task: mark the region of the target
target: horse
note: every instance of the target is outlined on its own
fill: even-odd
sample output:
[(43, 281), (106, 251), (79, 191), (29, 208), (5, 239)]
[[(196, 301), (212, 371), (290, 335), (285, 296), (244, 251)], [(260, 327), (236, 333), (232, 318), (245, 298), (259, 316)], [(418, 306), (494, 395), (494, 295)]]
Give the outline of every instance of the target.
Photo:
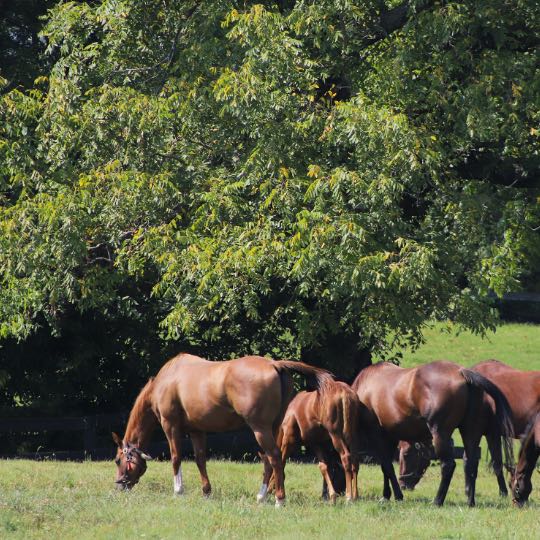
[(416, 485), (420, 480), (431, 463), (431, 457), (433, 450), (432, 444), (427, 445), (417, 441), (413, 443), (406, 441), (399, 441), (398, 447), (399, 453), (399, 484), (402, 490), (413, 490)]
[(206, 468), (206, 431), (219, 432), (236, 430), (246, 425), (250, 427), (262, 452), (264, 470), (262, 486), (257, 496), (259, 503), (266, 499), (268, 482), (273, 471), (276, 482), (276, 506), (282, 506), (285, 500), (284, 477), (281, 455), (275, 439), (286, 409), (293, 395), (292, 371), (311, 379), (316, 388), (322, 389), (332, 377), (329, 372), (300, 362), (285, 360), (275, 361), (259, 356), (249, 356), (221, 362), (214, 362), (189, 354), (181, 353), (167, 362), (160, 370), (155, 378), (151, 378), (139, 394), (130, 413), (123, 440), (114, 432), (113, 439), (118, 448), (116, 458), (117, 472), (116, 483), (119, 488), (130, 489), (137, 483), (146, 470), (146, 461), (151, 458), (146, 452), (152, 432), (160, 424), (169, 442), (173, 474), (174, 494), (181, 495), (184, 491), (181, 466), (181, 437), (187, 432), (190, 436), (201, 478), (203, 495), (210, 496), (211, 487)]
[[(477, 413), (480, 409), (484, 392), (488, 393), (496, 403), (495, 418), (499, 431), (503, 435), (505, 453), (510, 462), (512, 454), (511, 441), (513, 433), (510, 407), (501, 391), (487, 379), (478, 373), (464, 368), (452, 362), (439, 361), (412, 368), (402, 368), (388, 362), (380, 362), (361, 371), (352, 386), (365, 406), (375, 414), (385, 434), (387, 453), (394, 454), (399, 440), (428, 443), (432, 440), (436, 457), (441, 461), (441, 480), (433, 503), (438, 506), (443, 505), (455, 468), (451, 436), (457, 427), (461, 434), (465, 448), (469, 456), (465, 474), (469, 506), (475, 506), (475, 488), (479, 457), (475, 451), (481, 436), (477, 423)], [(393, 477), (384, 476), (384, 493), (389, 494), (389, 479), (394, 485), (395, 473)]]
[(358, 497), (357, 478), (359, 460), (358, 447), (360, 412), (361, 405), (356, 394), (347, 384), (337, 381), (329, 381), (325, 383), (324, 391), (304, 391), (297, 394), (289, 404), (280, 428), (277, 441), (284, 467), (287, 460), (302, 442), (317, 456), (320, 471), (328, 489), (328, 497), (333, 504), (336, 500), (336, 491), (329, 472), (331, 458), (329, 444), (335, 449), (339, 456), (345, 475), (345, 489), (347, 502), (354, 500)]
[[(525, 371), (516, 369), (496, 360), (486, 360), (475, 365), (470, 369), (482, 375), (498, 387), (507, 399), (512, 413), (513, 429), (515, 438), (522, 438), (535, 412), (540, 409), (540, 371)], [(496, 475), (501, 496), (507, 496), (508, 493), (503, 473), (503, 465), (500, 432), (496, 419), (496, 405), (488, 395), (484, 395), (483, 402), (477, 418), (478, 425), (486, 439), (491, 456), (491, 462), (493, 470)], [(412, 488), (422, 476), (423, 472), (419, 470), (415, 455), (415, 449), (409, 449), (407, 453), (400, 454), (400, 468), (404, 481)], [(464, 466), (467, 467), (468, 456), (466, 451), (464, 457)]]
[(531, 477), (540, 454), (540, 410), (531, 420), (525, 430), (519, 454), (519, 459), (511, 478), (510, 486), (513, 498), (513, 503), (517, 506), (522, 507), (527, 501), (532, 489)]

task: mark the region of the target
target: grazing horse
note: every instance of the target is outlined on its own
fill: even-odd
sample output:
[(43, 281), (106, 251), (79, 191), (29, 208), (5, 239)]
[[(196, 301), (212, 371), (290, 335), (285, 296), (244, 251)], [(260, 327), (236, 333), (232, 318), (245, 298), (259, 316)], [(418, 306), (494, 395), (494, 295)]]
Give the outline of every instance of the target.
[[(523, 437), (528, 426), (536, 411), (540, 409), (540, 371), (525, 371), (516, 369), (496, 360), (489, 360), (478, 363), (470, 369), (479, 373), (496, 385), (505, 396), (509, 404), (512, 414), (514, 437), (519, 438)], [(482, 406), (477, 418), (478, 425), (486, 439), (491, 456), (493, 470), (496, 475), (501, 496), (506, 496), (508, 493), (503, 473), (503, 465), (500, 432), (496, 418), (496, 407), (492, 398), (485, 394)], [(415, 461), (415, 449), (411, 449), (405, 454), (400, 454), (400, 469), (406, 481), (414, 486), (423, 474)], [(465, 452), (464, 459), (464, 466), (467, 467), (468, 458)]]
[(405, 441), (400, 441), (398, 446), (399, 454), (399, 483), (402, 490), (413, 490), (416, 485), (420, 480), (431, 463), (431, 457), (433, 449), (431, 444), (427, 445), (421, 442), (416, 442), (412, 443)]
[(346, 383), (335, 381), (325, 382), (324, 392), (319, 391), (301, 392), (294, 397), (288, 407), (280, 428), (277, 441), (284, 466), (288, 457), (303, 443), (313, 451), (319, 462), (320, 471), (327, 486), (329, 499), (333, 504), (336, 499), (336, 491), (329, 474), (329, 445), (331, 444), (338, 454), (345, 474), (346, 496), (348, 502), (357, 498), (357, 476), (359, 459), (358, 446), (360, 411), (361, 405), (355, 393)]
[(131, 489), (139, 480), (146, 469), (146, 462), (149, 458), (145, 451), (153, 431), (160, 423), (169, 442), (174, 479), (174, 494), (182, 494), (184, 490), (181, 467), (181, 439), (184, 433), (190, 433), (196, 461), (201, 477), (203, 495), (210, 495), (211, 488), (206, 469), (206, 432), (221, 432), (239, 429), (247, 424), (252, 430), (263, 453), (264, 473), (262, 486), (257, 498), (260, 502), (266, 497), (268, 482), (272, 471), (276, 479), (276, 506), (282, 506), (285, 498), (283, 466), (280, 452), (275, 440), (283, 416), (293, 394), (293, 384), (290, 372), (299, 373), (314, 381), (317, 388), (323, 388), (326, 381), (333, 379), (329, 372), (299, 362), (283, 360), (275, 361), (259, 356), (250, 356), (222, 362), (213, 362), (188, 354), (181, 354), (168, 361), (140, 392), (131, 411), (123, 440), (113, 432), (113, 439), (118, 447), (116, 462), (118, 467), (116, 483), (120, 488)]
[(520, 450), (518, 462), (512, 475), (510, 485), (512, 492), (514, 504), (520, 507), (524, 505), (528, 498), (532, 490), (531, 476), (540, 455), (540, 411), (532, 419), (525, 431)]
[[(482, 434), (477, 425), (477, 414), (481, 407), (484, 391), (494, 399), (496, 406), (495, 420), (505, 442), (504, 448), (510, 460), (512, 428), (511, 412), (505, 397), (495, 385), (481, 375), (451, 362), (439, 361), (413, 368), (406, 369), (387, 362), (380, 362), (361, 371), (352, 386), (365, 406), (375, 414), (386, 438), (387, 452), (394, 453), (399, 440), (428, 443), (432, 440), (436, 456), (441, 461), (441, 481), (433, 503), (440, 507), (444, 502), (455, 468), (451, 437), (454, 430), (459, 429), (467, 452), (470, 457), (466, 470), (466, 480), (469, 507), (475, 505), (475, 487), (478, 464), (478, 456), (475, 450)], [(388, 478), (385, 473), (385, 492), (389, 492)]]

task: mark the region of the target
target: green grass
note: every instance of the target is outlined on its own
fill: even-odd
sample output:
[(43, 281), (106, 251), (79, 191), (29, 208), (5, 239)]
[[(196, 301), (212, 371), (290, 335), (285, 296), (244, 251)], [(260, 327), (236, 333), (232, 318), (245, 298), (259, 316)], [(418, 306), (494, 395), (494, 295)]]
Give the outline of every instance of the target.
[[(439, 468), (431, 466), (414, 493), (405, 493), (405, 502), (378, 503), (382, 488), (382, 475), (377, 467), (362, 466), (359, 478), (361, 499), (350, 506), (340, 500), (334, 508), (320, 500), (321, 475), (315, 465), (289, 464), (287, 468), (287, 507), (275, 510), (272, 502), (257, 506), (255, 499), (262, 473), (262, 465), (214, 461), (209, 462), (209, 473), (215, 491), (208, 501), (200, 496), (200, 480), (193, 462), (183, 464), (187, 493), (181, 498), (172, 497), (172, 470), (168, 463), (150, 463), (146, 474), (131, 493), (117, 492), (113, 487), (115, 464), (103, 462), (68, 463), (56, 462), (0, 461), (0, 538), (94, 539), (127, 538), (292, 538), (296, 540), (312, 538), (470, 538), (540, 538), (538, 474), (533, 477), (534, 488), (529, 506), (521, 511), (512, 507), (510, 501), (499, 498), (495, 477), (488, 472), (484, 456), (479, 473), (476, 509), (468, 509), (463, 491), (463, 475), (459, 461), (444, 508), (434, 508), (431, 503), (439, 482)], [(507, 324), (485, 339), (466, 333), (456, 336), (440, 332), (441, 324), (426, 333), (426, 343), (414, 353), (406, 352), (402, 364), (407, 367), (438, 359), (453, 360), (467, 366), (488, 358), (496, 358), (522, 369), (540, 369), (540, 326)]]
[(447, 325), (437, 324), (425, 332), (426, 341), (416, 352), (404, 351), (401, 365), (405, 367), (411, 367), (436, 360), (451, 360), (468, 367), (480, 361), (490, 359), (496, 359), (520, 369), (533, 370), (540, 370), (540, 325), (522, 324), (504, 324), (497, 328), (496, 332), (491, 332), (484, 338), (469, 332), (463, 332), (459, 334), (443, 332)]
[(319, 499), (321, 480), (316, 465), (290, 463), (287, 468), (287, 507), (274, 509), (273, 500), (258, 506), (255, 499), (262, 471), (260, 464), (243, 464), (212, 460), (208, 465), (215, 492), (208, 501), (201, 496), (199, 479), (194, 462), (186, 462), (183, 467), (187, 491), (181, 498), (172, 495), (172, 475), (169, 463), (151, 463), (146, 474), (131, 493), (118, 492), (113, 488), (114, 464), (105, 462), (66, 463), (54, 462), (2, 461), (0, 465), (0, 538), (52, 538), (102, 539), (117, 538), (376, 538), (540, 538), (539, 506), (534, 497), (529, 507), (522, 510), (513, 508), (509, 500), (501, 500), (496, 493), (495, 480), (487, 471), (485, 463), (481, 468), (478, 484), (477, 508), (469, 509), (465, 504), (462, 470), (457, 468), (445, 506), (439, 509), (430, 504), (439, 478), (438, 467), (431, 467), (415, 492), (405, 494), (405, 502), (378, 503), (382, 488), (382, 475), (376, 466), (362, 466), (360, 473), (360, 501), (347, 505), (341, 500), (333, 507)]

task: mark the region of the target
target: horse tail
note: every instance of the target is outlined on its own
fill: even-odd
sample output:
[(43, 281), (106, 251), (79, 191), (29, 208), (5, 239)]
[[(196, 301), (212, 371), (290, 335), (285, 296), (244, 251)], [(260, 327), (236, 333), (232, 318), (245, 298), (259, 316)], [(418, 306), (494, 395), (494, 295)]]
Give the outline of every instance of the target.
[(279, 433), (281, 424), (288, 406), (292, 399), (294, 391), (291, 379), (287, 371), (278, 368), (276, 370), (278, 374), (280, 382), (281, 400), (281, 404), (278, 415), (273, 424), (273, 429), (275, 433)]
[(512, 411), (508, 402), (505, 396), (497, 386), (484, 376), (474, 371), (468, 369), (462, 368), (460, 372), (467, 384), (480, 389), (487, 393), (495, 401), (495, 419), (502, 438), (504, 454), (507, 468), (513, 467), (514, 462), (513, 445), (514, 432)]
[(350, 412), (349, 407), (349, 402), (348, 397), (343, 391), (341, 398), (342, 404), (343, 426), (343, 430), (344, 434), (348, 434), (349, 432), (349, 416)]
[(328, 371), (321, 368), (315, 367), (302, 362), (289, 360), (279, 360), (274, 362), (275, 367), (279, 372), (284, 371), (297, 373), (305, 377), (308, 384), (312, 389), (316, 389), (324, 393), (327, 388), (331, 385), (334, 380), (333, 374)]
[(357, 456), (360, 450), (360, 433), (359, 429), (361, 416), (361, 404), (357, 395), (353, 392), (343, 392), (342, 396), (343, 408), (343, 430), (346, 442), (352, 455)]

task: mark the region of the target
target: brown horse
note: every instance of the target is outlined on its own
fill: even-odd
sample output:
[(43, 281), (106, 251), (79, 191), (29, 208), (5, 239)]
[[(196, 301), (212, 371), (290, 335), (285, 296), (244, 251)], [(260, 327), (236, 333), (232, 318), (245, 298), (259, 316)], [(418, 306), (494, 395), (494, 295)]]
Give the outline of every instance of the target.
[(540, 411), (533, 418), (526, 429), (523, 437), (519, 455), (518, 463), (512, 476), (510, 485), (512, 492), (514, 504), (521, 507), (525, 504), (532, 490), (531, 476), (540, 455)]
[(329, 461), (329, 443), (338, 452), (345, 473), (346, 497), (349, 502), (357, 498), (357, 476), (359, 459), (358, 450), (358, 427), (361, 405), (358, 398), (348, 384), (336, 381), (329, 381), (325, 383), (324, 391), (301, 392), (294, 397), (286, 411), (278, 436), (278, 446), (281, 450), (281, 455), (284, 467), (288, 457), (303, 443), (313, 451), (318, 460), (321, 473), (327, 485), (329, 499), (333, 504), (336, 499), (336, 492), (328, 471)]
[[(482, 404), (483, 392), (487, 392), (496, 402), (496, 419), (499, 431), (505, 438), (505, 449), (510, 460), (511, 452), (510, 438), (512, 434), (511, 413), (505, 397), (495, 385), (481, 375), (451, 362), (439, 361), (413, 368), (405, 369), (386, 362), (380, 362), (361, 371), (352, 385), (364, 405), (375, 414), (386, 436), (387, 452), (393, 454), (400, 440), (429, 443), (432, 439), (436, 456), (441, 461), (441, 479), (434, 503), (440, 507), (444, 502), (455, 467), (451, 438), (453, 431), (459, 428), (465, 448), (470, 457), (466, 470), (466, 482), (468, 489), (468, 505), (475, 506), (475, 487), (478, 464), (478, 457), (475, 451), (481, 436), (477, 423), (477, 414)], [(384, 493), (389, 494), (388, 481), (397, 482), (394, 474), (392, 479), (385, 474)]]
[(416, 442), (412, 443), (405, 441), (400, 441), (398, 446), (399, 454), (399, 483), (402, 490), (413, 490), (416, 485), (420, 480), (431, 463), (431, 459), (433, 448), (431, 444), (427, 445), (421, 442)]
[(209, 495), (211, 488), (206, 469), (206, 432), (220, 432), (239, 429), (247, 424), (252, 430), (263, 453), (264, 471), (262, 488), (257, 497), (260, 502), (266, 497), (268, 482), (272, 471), (276, 479), (276, 506), (282, 506), (285, 496), (283, 466), (279, 449), (276, 444), (275, 437), (286, 409), (293, 395), (293, 384), (290, 372), (297, 372), (313, 380), (319, 389), (333, 377), (326, 371), (295, 361), (274, 361), (260, 356), (250, 356), (222, 362), (213, 362), (188, 354), (180, 354), (166, 363), (155, 377), (149, 381), (139, 394), (131, 411), (123, 440), (114, 433), (113, 438), (118, 446), (116, 461), (118, 467), (116, 483), (120, 488), (129, 489), (137, 483), (146, 469), (146, 460), (150, 458), (145, 451), (153, 431), (160, 423), (169, 442), (173, 469), (175, 494), (182, 494), (184, 490), (181, 467), (181, 439), (184, 433), (190, 433), (196, 461), (201, 477), (203, 494)]
[[(513, 368), (497, 360), (489, 360), (478, 363), (470, 369), (479, 373), (496, 385), (506, 397), (512, 411), (513, 429), (516, 438), (522, 437), (534, 414), (540, 407), (540, 371), (524, 371)], [(485, 394), (481, 409), (477, 416), (478, 425), (486, 439), (491, 456), (493, 469), (497, 477), (500, 494), (505, 497), (508, 493), (503, 473), (503, 465), (500, 432), (496, 417), (496, 407), (494, 402), (489, 396)], [(414, 448), (400, 455), (400, 470), (402, 474), (403, 482), (407, 483), (409, 488), (413, 488), (424, 472), (419, 470)], [(467, 468), (467, 456), (465, 452), (464, 459), (464, 464)]]

